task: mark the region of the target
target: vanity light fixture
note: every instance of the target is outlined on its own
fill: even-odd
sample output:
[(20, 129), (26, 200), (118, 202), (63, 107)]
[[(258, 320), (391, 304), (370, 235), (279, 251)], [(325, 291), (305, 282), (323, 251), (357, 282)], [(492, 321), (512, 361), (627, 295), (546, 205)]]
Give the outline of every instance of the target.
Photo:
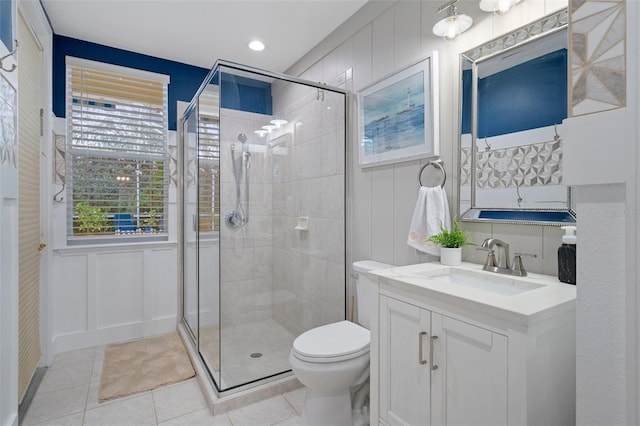
[(265, 125), (261, 128), (270, 133), (272, 131), (276, 129), (276, 126), (274, 125)]
[(257, 134), (261, 137), (263, 137), (268, 133), (269, 133), (268, 131), (263, 129), (258, 129), (260, 130), (256, 130), (253, 132)]
[(250, 42), (248, 46), (251, 50), (256, 51), (263, 51), (265, 48), (265, 44), (258, 40), (254, 40)]
[(448, 41), (455, 41), (459, 35), (470, 28), (474, 20), (470, 16), (463, 14), (458, 15), (456, 12), (456, 8), (455, 4), (458, 0), (451, 0), (442, 5), (437, 9), (436, 13), (440, 13), (446, 11), (447, 15), (446, 17), (436, 23), (433, 28), (433, 33), (438, 36), (442, 37)]
[(522, 0), (481, 0), (479, 6), (481, 10), (488, 12), (492, 12), (501, 15), (505, 13), (512, 7), (520, 2)]

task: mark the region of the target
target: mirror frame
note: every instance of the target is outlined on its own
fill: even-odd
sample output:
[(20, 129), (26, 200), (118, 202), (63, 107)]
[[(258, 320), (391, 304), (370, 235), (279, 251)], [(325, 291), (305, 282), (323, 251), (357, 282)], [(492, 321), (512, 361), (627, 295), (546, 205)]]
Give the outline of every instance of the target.
[[(560, 208), (491, 208), (475, 206), (477, 146), (477, 69), (478, 63), (535, 41), (541, 38), (568, 29), (568, 12), (566, 8), (537, 20), (508, 33), (460, 54), (459, 69), (459, 100), (458, 159), (458, 183), (457, 187), (459, 220), (469, 222), (503, 223), (558, 226), (576, 223), (576, 213), (573, 207), (573, 203), (571, 187), (567, 187), (567, 200), (566, 207)], [(473, 69), (471, 112), (472, 116), (470, 174), (471, 195), (470, 208), (463, 212), (461, 200), (462, 164), (463, 155), (462, 150), (462, 118), (463, 110), (462, 105), (463, 85), (462, 72), (464, 62), (470, 63)]]

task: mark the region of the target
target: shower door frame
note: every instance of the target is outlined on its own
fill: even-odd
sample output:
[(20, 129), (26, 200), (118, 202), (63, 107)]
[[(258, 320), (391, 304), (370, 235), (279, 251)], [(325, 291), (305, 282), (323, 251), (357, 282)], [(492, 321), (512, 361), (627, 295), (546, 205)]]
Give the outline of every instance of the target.
[[(254, 74), (264, 77), (302, 85), (343, 95), (344, 108), (343, 151), (344, 149), (343, 214), (344, 263), (345, 267), (344, 280), (344, 320), (349, 314), (348, 290), (350, 273), (349, 267), (351, 239), (347, 231), (351, 222), (352, 208), (347, 202), (351, 191), (351, 178), (350, 165), (352, 161), (352, 152), (350, 138), (352, 110), (355, 97), (347, 90), (280, 73), (268, 71), (225, 60), (217, 60), (204, 79), (179, 120), (178, 141), (178, 186), (180, 190), (178, 211), (180, 249), (178, 267), (180, 283), (178, 300), (179, 304), (179, 317), (193, 344), (193, 348), (208, 375), (210, 381), (219, 395), (230, 395), (292, 374), (291, 369), (225, 388), (221, 388), (215, 375), (210, 369), (200, 350), (200, 317), (199, 232), (196, 232), (196, 279), (198, 331), (195, 336), (185, 318), (184, 305), (184, 279), (185, 267), (184, 263), (185, 247), (185, 193), (184, 124), (189, 114), (193, 113), (198, 114), (198, 103), (199, 97), (215, 75), (220, 72), (218, 79), (222, 79), (222, 67)], [(221, 328), (222, 315), (221, 302), (222, 281), (220, 265), (218, 269), (218, 323)], [(199, 196), (196, 196), (195, 228), (199, 230)], [(198, 156), (195, 155), (196, 172), (194, 177), (196, 188), (199, 188), (199, 169)], [(223, 265), (222, 252), (222, 239), (219, 237), (219, 264)], [(218, 351), (222, 350), (221, 332)], [(196, 152), (199, 145), (199, 132), (197, 137)], [(220, 228), (223, 223), (221, 210)], [(220, 364), (220, 375), (222, 374), (222, 364)], [(221, 121), (219, 131), (222, 131)]]
[[(185, 164), (185, 160), (184, 140), (185, 136), (184, 127), (189, 115), (194, 112), (197, 114), (197, 104), (191, 101), (185, 110), (179, 120), (177, 137), (179, 142), (177, 153), (177, 166), (178, 176), (177, 185), (180, 190), (179, 197), (178, 215), (179, 233), (179, 256), (178, 275), (180, 282), (180, 286), (178, 294), (179, 314), (180, 321), (183, 325), (192, 342), (195, 346), (195, 351), (200, 357), (199, 348), (199, 330), (195, 334), (188, 321), (185, 317), (185, 299), (184, 295), (185, 277), (185, 265), (184, 265), (186, 241), (184, 229), (185, 223), (185, 202), (187, 194), (185, 187), (186, 183), (185, 178), (186, 169)], [(199, 329), (199, 273), (198, 257), (196, 254), (196, 269), (195, 273), (196, 281), (196, 313), (197, 328)], [(195, 187), (198, 188), (198, 173), (194, 173)], [(198, 224), (198, 218), (196, 214), (194, 226), (197, 228)], [(196, 238), (195, 243), (198, 247), (198, 235), (196, 231)], [(204, 80), (208, 82), (210, 72)], [(201, 92), (200, 87), (196, 96)], [(197, 199), (196, 201), (196, 210), (197, 208)]]

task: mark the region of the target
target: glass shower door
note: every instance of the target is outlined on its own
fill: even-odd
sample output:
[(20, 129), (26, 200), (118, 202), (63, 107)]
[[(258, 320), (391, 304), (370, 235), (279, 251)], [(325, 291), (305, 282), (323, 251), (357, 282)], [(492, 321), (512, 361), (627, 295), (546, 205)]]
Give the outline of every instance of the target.
[(220, 264), (219, 259), (220, 237), (220, 152), (219, 87), (216, 73), (198, 96), (198, 147), (197, 152), (198, 168), (198, 251), (200, 340), (199, 351), (213, 377), (220, 387), (220, 286)]
[(294, 339), (306, 330), (345, 318), (345, 191), (346, 95), (343, 91), (276, 74), (225, 62), (214, 67), (189, 106), (183, 124), (182, 166), (183, 216), (183, 310), (184, 322), (194, 338), (194, 346), (220, 392), (245, 389), (249, 385), (290, 371), (288, 356)]
[(345, 319), (345, 223), (344, 219), (345, 169), (345, 94), (272, 75), (223, 66), (220, 70), (221, 81), (220, 140), (222, 224), (220, 230), (221, 279), (220, 340), (220, 385), (224, 391), (290, 371), (288, 356), (295, 338), (307, 329)]
[(183, 318), (196, 343), (198, 339), (198, 288), (197, 265), (197, 244), (196, 223), (197, 219), (195, 215), (197, 207), (197, 164), (196, 160), (198, 123), (197, 118), (197, 111), (194, 109), (187, 113), (182, 125), (182, 138), (183, 142), (182, 149), (183, 209), (183, 255), (183, 265), (182, 269), (183, 281)]

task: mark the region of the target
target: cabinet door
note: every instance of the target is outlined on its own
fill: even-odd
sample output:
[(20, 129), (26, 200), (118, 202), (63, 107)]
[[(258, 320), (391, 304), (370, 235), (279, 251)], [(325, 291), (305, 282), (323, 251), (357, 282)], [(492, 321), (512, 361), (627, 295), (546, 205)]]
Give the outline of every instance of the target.
[(430, 322), (430, 312), (412, 305), (384, 296), (380, 296), (380, 321), (379, 368), (380, 384), (379, 388), (380, 410), (380, 417), (390, 425), (430, 425), (430, 372), (431, 362), (428, 358), (429, 354)]
[(498, 426), (507, 424), (507, 337), (449, 317), (432, 313), (432, 333), (439, 338), (435, 340), (433, 361), (438, 367), (432, 374), (432, 423), (438, 425), (483, 425)]

